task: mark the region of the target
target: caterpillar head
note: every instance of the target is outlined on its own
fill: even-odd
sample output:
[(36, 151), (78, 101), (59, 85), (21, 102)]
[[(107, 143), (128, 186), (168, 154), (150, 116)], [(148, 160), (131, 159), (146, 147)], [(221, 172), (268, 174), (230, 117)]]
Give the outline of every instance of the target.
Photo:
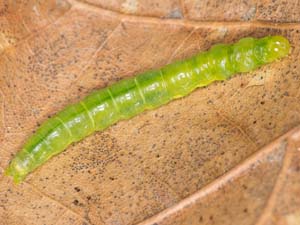
[(264, 63), (269, 63), (286, 56), (289, 54), (290, 50), (290, 45), (289, 41), (285, 38), (281, 36), (269, 36), (258, 40), (259, 41), (258, 45), (259, 51), (258, 50), (260, 57), (259, 55), (260, 60)]

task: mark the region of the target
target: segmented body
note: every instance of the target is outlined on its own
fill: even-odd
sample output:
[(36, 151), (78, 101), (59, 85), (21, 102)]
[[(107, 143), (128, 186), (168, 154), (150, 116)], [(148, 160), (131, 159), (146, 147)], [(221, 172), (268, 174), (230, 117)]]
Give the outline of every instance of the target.
[(271, 36), (260, 39), (245, 38), (234, 44), (230, 45), (219, 44), (214, 46), (208, 51), (196, 55), (184, 61), (181, 61), (170, 64), (161, 69), (148, 72), (139, 75), (119, 82), (110, 86), (95, 92), (88, 96), (78, 103), (68, 107), (43, 123), (36, 133), (32, 135), (26, 143), (21, 151), (19, 151), (6, 170), (6, 174), (11, 175), (15, 182), (20, 182), (32, 171), (45, 162), (50, 158), (66, 149), (68, 145), (79, 140), (96, 131), (100, 131), (122, 119), (127, 119), (136, 115), (147, 109), (153, 109), (162, 105), (176, 98), (184, 96), (188, 94), (198, 87), (205, 86), (216, 80), (225, 80), (230, 77), (235, 73), (251, 71), (264, 64), (269, 63), (288, 54), (289, 50), (289, 43), (285, 38), (278, 36)]

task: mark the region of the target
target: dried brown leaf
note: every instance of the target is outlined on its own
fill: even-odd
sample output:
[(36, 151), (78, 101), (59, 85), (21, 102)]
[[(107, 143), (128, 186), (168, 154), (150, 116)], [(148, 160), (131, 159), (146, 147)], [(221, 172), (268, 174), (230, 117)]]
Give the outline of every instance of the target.
[[(0, 224), (148, 224), (190, 224), (272, 224), (289, 225), (300, 224), (299, 198), (300, 190), (300, 128), (288, 131), (300, 124), (300, 71), (300, 18), (295, 1), (262, 1), (204, 1), (176, 0), (158, 1), (136, 0), (132, 1), (72, 0), (56, 0), (44, 1), (26, 0), (20, 1), (3, 1), (0, 5), (0, 166)], [(10, 179), (3, 176), (3, 169), (8, 165), (9, 161), (39, 124), (65, 106), (82, 98), (94, 89), (101, 88), (118, 80), (152, 68), (157, 68), (175, 60), (184, 58), (220, 42), (230, 43), (246, 36), (260, 37), (271, 34), (282, 34), (291, 41), (292, 51), (289, 57), (248, 74), (238, 75), (229, 81), (216, 83), (206, 88), (199, 89), (190, 95), (153, 111), (146, 112), (130, 120), (121, 122), (102, 132), (97, 133), (72, 146), (34, 172), (19, 186), (14, 185)]]

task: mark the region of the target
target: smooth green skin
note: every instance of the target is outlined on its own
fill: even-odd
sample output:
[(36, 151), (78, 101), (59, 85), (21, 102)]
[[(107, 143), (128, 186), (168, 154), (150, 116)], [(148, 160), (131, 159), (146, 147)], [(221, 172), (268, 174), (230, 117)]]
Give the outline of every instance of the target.
[(235, 44), (229, 45), (220, 44), (214, 46), (207, 52), (200, 53), (189, 59), (168, 65), (161, 69), (144, 73), (128, 79), (123, 80), (113, 85), (97, 91), (88, 96), (80, 102), (68, 107), (41, 125), (41, 126), (28, 140), (21, 151), (19, 151), (6, 170), (6, 174), (12, 176), (15, 182), (18, 183), (24, 179), (26, 175), (44, 163), (53, 156), (65, 150), (71, 143), (76, 142), (96, 131), (101, 131), (120, 120), (130, 118), (148, 109), (154, 109), (174, 99), (182, 97), (188, 94), (198, 87), (205, 86), (217, 80), (225, 80), (231, 77), (235, 73), (252, 71), (262, 65), (283, 57), (289, 53), (290, 47), (288, 40), (280, 36), (269, 36), (260, 39), (248, 38), (244, 38)]

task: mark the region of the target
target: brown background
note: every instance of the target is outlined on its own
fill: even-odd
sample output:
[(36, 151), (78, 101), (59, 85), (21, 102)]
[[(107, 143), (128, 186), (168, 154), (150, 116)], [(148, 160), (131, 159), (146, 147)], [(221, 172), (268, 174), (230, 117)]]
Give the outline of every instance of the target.
[[(285, 133), (300, 124), (300, 55), (300, 1), (286, 0), (241, 1), (203, 0), (88, 0), (82, 1), (68, 0), (21, 0), (17, 1), (0, 1), (0, 225), (38, 224), (90, 224), (121, 225), (134, 224), (161, 225), (194, 225), (199, 224), (228, 225), (261, 224), (300, 225), (300, 128)], [(271, 34), (280, 34), (286, 36), (292, 44), (291, 54), (286, 58), (248, 74), (238, 75), (229, 81), (216, 83), (206, 88), (199, 89), (190, 95), (153, 111), (146, 112), (128, 121), (123, 121), (103, 132), (99, 132), (73, 145), (33, 173), (20, 186), (15, 186), (11, 179), (3, 176), (3, 170), (28, 137), (45, 119), (72, 102), (76, 102), (94, 89), (101, 88), (118, 80), (152, 68), (158, 68), (172, 61), (190, 56), (219, 42), (230, 43), (246, 36), (262, 37)], [(281, 139), (267, 145), (281, 135)]]

